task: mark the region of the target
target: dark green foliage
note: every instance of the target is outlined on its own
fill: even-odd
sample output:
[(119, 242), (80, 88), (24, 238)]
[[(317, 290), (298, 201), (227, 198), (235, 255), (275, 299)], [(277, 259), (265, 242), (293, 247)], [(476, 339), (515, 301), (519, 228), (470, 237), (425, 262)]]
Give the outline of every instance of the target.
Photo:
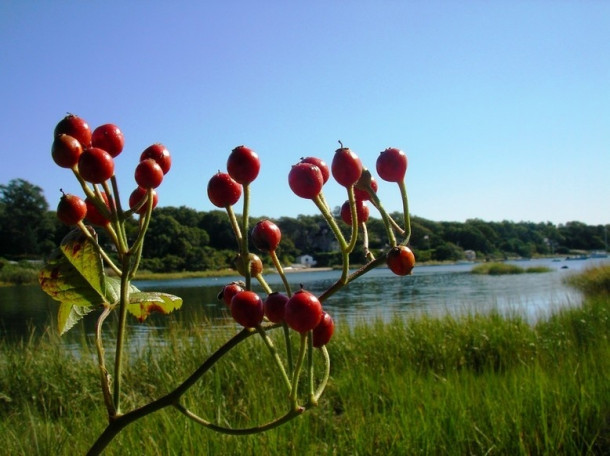
[[(413, 216), (412, 221), (412, 233), (410, 245), (419, 261), (455, 261), (463, 259), (465, 250), (473, 250), (479, 259), (503, 259), (513, 256), (528, 257), (569, 252), (574, 249), (600, 250), (605, 247), (606, 233), (603, 226), (590, 226), (577, 221), (555, 226), (551, 223), (513, 222), (487, 222), (480, 219), (471, 219), (464, 222), (437, 222)], [(237, 244), (227, 214), (221, 210), (203, 212), (182, 206), (156, 208), (144, 247), (143, 268), (156, 272), (210, 270), (229, 268)], [(0, 187), (0, 220), (2, 229), (0, 239), (0, 255), (10, 259), (47, 256), (70, 229), (57, 221), (53, 211), (49, 210), (40, 188), (20, 178)], [(282, 239), (277, 254), (283, 264), (289, 264), (299, 255), (310, 254), (317, 260), (319, 266), (333, 266), (338, 264), (338, 245), (322, 215), (300, 215), (295, 217), (281, 217), (274, 221), (282, 230)], [(380, 218), (371, 217), (367, 223), (369, 247), (373, 252), (387, 248), (386, 230)], [(350, 259), (354, 265), (364, 261), (361, 237)], [(350, 228), (338, 219), (340, 227), (348, 237)], [(272, 265), (268, 255), (260, 253), (266, 266)], [(103, 230), (99, 230), (102, 245), (106, 242)], [(401, 215), (393, 212), (392, 217), (400, 222)], [(250, 219), (251, 226), (264, 217)], [(137, 232), (135, 218), (133, 224), (133, 236)]]
[(0, 185), (0, 255), (12, 258), (34, 257), (47, 253), (52, 250), (53, 246), (48, 240), (52, 238), (53, 226), (47, 214), (49, 206), (43, 195), (41, 188), (21, 179), (13, 179), (6, 185)]

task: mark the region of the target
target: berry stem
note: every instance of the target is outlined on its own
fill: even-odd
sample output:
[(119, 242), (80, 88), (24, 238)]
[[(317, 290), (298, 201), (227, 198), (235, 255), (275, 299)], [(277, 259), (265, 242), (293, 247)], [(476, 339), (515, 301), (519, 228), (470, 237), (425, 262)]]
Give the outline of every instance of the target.
[(87, 238), (92, 244), (98, 253), (99, 253), (106, 264), (109, 267), (119, 276), (123, 273), (120, 268), (118, 268), (106, 253), (101, 247), (94, 236), (93, 237), (86, 225), (84, 225), (83, 221), (79, 221), (77, 226), (80, 230)]
[(348, 198), (350, 206), (351, 218), (351, 235), (350, 242), (346, 248), (346, 253), (351, 253), (354, 249), (357, 241), (358, 233), (358, 223), (356, 204), (353, 185), (347, 188)]
[(375, 192), (371, 191), (370, 190), (369, 194), (371, 198), (370, 201), (377, 209), (379, 211), (385, 226), (389, 244), (392, 247), (396, 246), (396, 239), (392, 229), (393, 223), (392, 225), (393, 220), (391, 218), (387, 213), (383, 207), (379, 198)]
[(339, 280), (332, 285), (323, 292), (318, 298), (319, 302), (323, 302), (347, 284), (371, 270), (383, 264), (386, 258), (386, 253), (367, 263), (347, 277), (346, 282)]
[(146, 233), (151, 219), (154, 202), (152, 194), (153, 190), (148, 188), (147, 193), (147, 210), (144, 216), (140, 218), (139, 229), (138, 236), (132, 245), (128, 253), (130, 255), (135, 259), (129, 273), (129, 280), (131, 280), (135, 275), (140, 264), (144, 239)]
[(313, 344), (313, 335), (311, 330), (307, 332), (307, 343), (308, 365), (308, 374), (309, 392), (308, 405), (317, 405), (317, 401), (315, 397), (314, 371), (313, 353), (314, 349)]
[(370, 261), (374, 260), (375, 258), (373, 254), (369, 249), (369, 243), (368, 230), (365, 222), (360, 224), (363, 234), (363, 247), (366, 259)]
[(105, 364), (105, 351), (103, 346), (102, 329), (103, 324), (113, 309), (109, 306), (105, 305), (103, 311), (96, 322), (95, 342), (98, 359), (98, 366), (100, 370), (100, 377), (102, 392), (109, 418), (116, 416), (116, 411), (110, 388), (111, 379)]
[(290, 398), (293, 410), (294, 409), (298, 408), (298, 385), (301, 372), (306, 352), (307, 344), (307, 340), (308, 336), (307, 333), (301, 333), (300, 346), (299, 350), (292, 379), (292, 382)]
[(225, 434), (232, 435), (246, 435), (260, 433), (277, 427), (301, 415), (307, 408), (302, 407), (298, 407), (290, 410), (283, 416), (265, 424), (249, 428), (232, 428), (216, 425), (198, 416), (183, 406), (179, 403), (175, 403), (174, 407), (187, 417), (192, 420), (214, 431)]
[(277, 271), (280, 276), (286, 291), (288, 297), (291, 297), (292, 293), (291, 292), (291, 288), (289, 284), (282, 266), (278, 258), (275, 250), (269, 251), (269, 253), (272, 260)]
[(340, 245), (341, 252), (347, 250), (347, 243), (342, 233), (330, 211), (325, 203), (322, 192), (313, 199), (313, 200), (316, 205), (332, 231)]
[(314, 394), (314, 403), (318, 404), (317, 402), (324, 391), (326, 387), (328, 381), (330, 377), (330, 357), (325, 345), (320, 348), (320, 350), (324, 359), (324, 364), (325, 368), (323, 376), (321, 381), (319, 384), (317, 389)]
[(270, 352), (287, 387), (289, 392), (291, 391), (291, 382), (287, 374), (283, 364), (277, 351), (272, 341), (263, 328), (259, 324), (256, 328)]
[(287, 363), (289, 371), (293, 373), (293, 366), (292, 345), (290, 339), (290, 329), (285, 321), (282, 322), (282, 326), (286, 347), (286, 351)]
[(261, 273), (259, 273), (254, 276), (254, 277), (259, 283), (263, 289), (267, 294), (271, 294), (273, 290), (271, 288), (267, 283)]
[(402, 243), (404, 245), (408, 244), (411, 236), (411, 226), (409, 208), (408, 202), (408, 198), (405, 181), (403, 180), (398, 183), (400, 190), (403, 206), (403, 211), (405, 231), (405, 237)]
[(244, 269), (246, 287), (247, 291), (251, 289), (251, 279), (250, 260), (248, 244), (248, 236), (247, 236), (249, 224), (250, 187), (249, 184), (243, 185), (243, 199), (242, 222), (241, 232), (244, 233), (240, 243), (240, 248)]

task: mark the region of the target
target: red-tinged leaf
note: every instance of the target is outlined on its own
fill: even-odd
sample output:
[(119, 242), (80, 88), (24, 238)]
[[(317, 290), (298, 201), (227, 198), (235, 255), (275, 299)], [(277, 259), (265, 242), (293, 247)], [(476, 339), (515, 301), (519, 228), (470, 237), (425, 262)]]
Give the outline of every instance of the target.
[(42, 289), (45, 292), (55, 300), (62, 302), (67, 302), (72, 305), (85, 307), (101, 305), (105, 301), (103, 296), (94, 288), (90, 284), (74, 267), (62, 253), (58, 250), (39, 273), (39, 282)]
[(141, 322), (145, 321), (148, 316), (153, 312), (159, 312), (164, 314), (168, 314), (181, 307), (183, 300), (179, 297), (170, 294), (157, 292), (135, 292), (130, 294), (130, 298), (127, 310)]
[[(78, 229), (74, 229), (64, 237), (60, 245), (60, 248), (66, 258), (76, 270), (90, 285), (95, 290), (102, 296), (106, 296), (105, 281), (105, 275), (102, 258), (95, 246), (94, 242)], [(91, 230), (91, 234), (95, 236), (95, 231)]]

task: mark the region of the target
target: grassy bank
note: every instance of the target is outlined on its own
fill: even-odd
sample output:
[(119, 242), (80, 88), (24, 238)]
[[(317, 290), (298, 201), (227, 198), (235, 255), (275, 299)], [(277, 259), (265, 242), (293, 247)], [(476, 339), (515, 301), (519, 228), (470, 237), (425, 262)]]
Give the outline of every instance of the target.
[[(610, 450), (610, 326), (608, 293), (602, 289), (591, 293), (582, 307), (562, 310), (533, 327), (518, 316), (470, 315), (461, 317), (396, 319), (389, 323), (369, 320), (351, 328), (341, 325), (328, 348), (333, 362), (331, 382), (318, 408), (280, 428), (258, 435), (239, 437), (220, 435), (198, 427), (173, 410), (164, 410), (126, 428), (107, 450), (108, 455), (143, 454), (151, 455), (206, 454), (335, 454), (339, 455), (470, 454), (608, 454)], [(83, 454), (106, 424), (91, 352), (76, 358), (53, 336), (47, 335), (15, 345), (0, 342), (0, 454), (14, 455)], [(282, 384), (271, 375), (268, 353), (257, 338), (252, 339), (212, 370), (187, 398), (187, 405), (202, 414), (223, 424), (246, 426), (267, 421), (282, 405)], [(134, 392), (125, 400), (131, 407), (165, 393), (189, 372), (229, 335), (205, 330), (200, 324), (171, 327), (165, 345), (139, 349), (131, 355), (125, 390)], [(589, 277), (610, 277), (610, 267), (603, 272), (587, 271)], [(579, 287), (591, 280), (579, 277)]]
[(473, 267), (471, 272), (475, 274), (501, 275), (510, 274), (535, 273), (549, 272), (551, 269), (544, 266), (533, 266), (526, 268), (524, 268), (514, 264), (497, 262), (493, 262), (489, 263), (482, 263)]

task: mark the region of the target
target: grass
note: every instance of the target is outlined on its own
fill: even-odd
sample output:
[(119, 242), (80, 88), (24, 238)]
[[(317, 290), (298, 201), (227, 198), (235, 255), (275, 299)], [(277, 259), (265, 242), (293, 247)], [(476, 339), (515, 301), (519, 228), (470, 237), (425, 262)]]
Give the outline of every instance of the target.
[(21, 261), (17, 263), (12, 263), (2, 259), (0, 259), (0, 286), (15, 285), (21, 285), (35, 283), (38, 281), (38, 273), (41, 266), (40, 263), (24, 261)]
[(488, 263), (482, 263), (477, 265), (472, 268), (471, 272), (475, 274), (501, 275), (508, 274), (535, 273), (549, 272), (551, 269), (544, 266), (534, 266), (526, 268), (523, 268), (517, 265), (507, 263), (493, 262)]
[[(321, 454), (344, 455), (463, 454), (541, 455), (602, 454), (610, 453), (610, 341), (610, 302), (606, 290), (590, 294), (581, 307), (564, 309), (533, 326), (517, 315), (473, 314), (462, 316), (397, 318), (390, 322), (364, 321), (352, 327), (339, 326), (329, 348), (333, 364), (330, 383), (317, 408), (279, 428), (262, 434), (243, 437), (221, 435), (199, 427), (173, 410), (163, 410), (127, 427), (109, 447), (106, 454), (180, 455), (185, 454)], [(14, 455), (83, 454), (105, 426), (103, 405), (98, 392), (98, 376), (86, 345), (77, 357), (54, 336), (48, 334), (15, 344), (0, 343), (0, 454)], [(215, 367), (186, 398), (188, 406), (219, 423), (243, 426), (264, 422), (282, 409), (284, 395), (281, 382), (273, 375), (269, 356), (258, 338), (252, 338)], [(127, 405), (135, 406), (163, 394), (196, 367), (211, 351), (230, 336), (222, 331), (210, 331), (204, 321), (188, 325), (172, 325), (163, 342), (133, 350), (126, 375)], [(610, 271), (588, 271), (577, 284), (584, 289)]]

